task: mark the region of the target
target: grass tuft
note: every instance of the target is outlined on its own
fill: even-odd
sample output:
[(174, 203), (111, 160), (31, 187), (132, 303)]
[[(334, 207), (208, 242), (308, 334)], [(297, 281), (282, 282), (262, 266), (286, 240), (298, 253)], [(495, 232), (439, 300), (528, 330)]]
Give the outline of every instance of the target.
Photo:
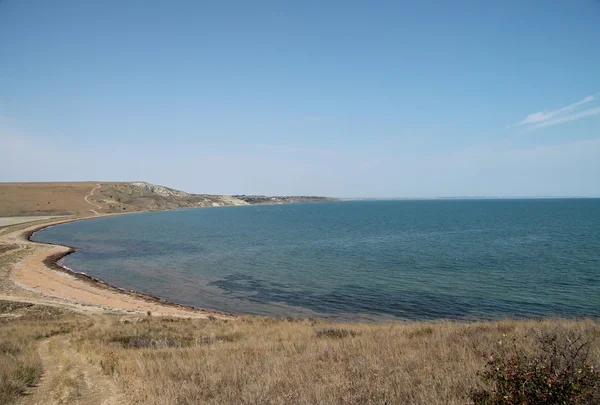
[(338, 328), (330, 327), (323, 327), (325, 328), (320, 328), (316, 330), (316, 338), (331, 338), (340, 339), (348, 337), (353, 337), (357, 334), (355, 331)]

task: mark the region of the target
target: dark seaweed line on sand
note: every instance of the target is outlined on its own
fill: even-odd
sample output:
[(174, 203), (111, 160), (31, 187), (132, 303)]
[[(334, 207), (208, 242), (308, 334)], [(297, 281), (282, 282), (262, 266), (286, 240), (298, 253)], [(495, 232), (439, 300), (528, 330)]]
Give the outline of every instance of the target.
[[(63, 266), (58, 262), (71, 254), (77, 251), (76, 247), (65, 245), (59, 245), (54, 243), (35, 241), (31, 239), (36, 233), (45, 229), (58, 225), (85, 220), (97, 219), (102, 217), (92, 217), (88, 218), (78, 218), (48, 225), (43, 225), (30, 231), (26, 231), (22, 234), (29, 242), (54, 246), (61, 246), (69, 249), (65, 252), (58, 253), (47, 256), (43, 261), (44, 265), (51, 270), (63, 272), (75, 277), (96, 287), (131, 296), (147, 302), (204, 313), (235, 317), (235, 314), (198, 308), (190, 305), (181, 304), (148, 294), (126, 289), (111, 285), (100, 279), (89, 275), (82, 272), (78, 272), (66, 266)], [(119, 215), (126, 215), (131, 213), (125, 214), (116, 214)]]

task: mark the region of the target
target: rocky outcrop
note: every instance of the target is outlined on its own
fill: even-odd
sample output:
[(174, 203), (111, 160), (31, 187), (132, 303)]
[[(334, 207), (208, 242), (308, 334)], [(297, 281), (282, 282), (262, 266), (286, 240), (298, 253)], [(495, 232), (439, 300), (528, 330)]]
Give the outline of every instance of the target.
[(132, 182), (131, 185), (138, 188), (145, 190), (146, 192), (156, 194), (163, 197), (176, 197), (181, 198), (188, 197), (191, 195), (182, 191), (176, 190), (162, 186), (152, 184), (145, 182)]

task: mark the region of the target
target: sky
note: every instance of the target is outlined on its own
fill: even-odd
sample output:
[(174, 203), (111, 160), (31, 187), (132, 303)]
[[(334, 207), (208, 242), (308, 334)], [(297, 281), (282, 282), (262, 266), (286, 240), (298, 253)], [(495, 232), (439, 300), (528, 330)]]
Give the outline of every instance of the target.
[(322, 195), (344, 197), (525, 196), (600, 196), (600, 0), (412, 1), (160, 1), (0, 0), (0, 181), (145, 181), (197, 193), (291, 195)]

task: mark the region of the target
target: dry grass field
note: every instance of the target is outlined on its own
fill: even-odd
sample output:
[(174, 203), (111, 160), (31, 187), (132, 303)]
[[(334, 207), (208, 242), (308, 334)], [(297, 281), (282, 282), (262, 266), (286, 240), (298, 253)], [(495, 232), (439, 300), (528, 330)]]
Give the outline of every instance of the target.
[(181, 208), (226, 206), (273, 203), (312, 202), (332, 201), (337, 200), (332, 198), (302, 196), (298, 197), (288, 196), (273, 197), (259, 196), (235, 196), (200, 194), (190, 194), (176, 190), (143, 182), (50, 182), (46, 183), (0, 183), (0, 217), (66, 215), (85, 216), (103, 214), (176, 209)]
[(71, 214), (90, 215), (89, 209), (95, 208), (87, 202), (84, 199), (96, 185), (96, 183), (88, 182), (71, 182), (69, 183), (0, 183), (0, 216), (45, 215), (67, 215)]
[[(230, 321), (214, 319), (201, 320), (107, 315), (86, 316), (46, 307), (4, 302), (0, 306), (0, 375), (3, 381), (0, 387), (0, 403), (16, 401), (19, 396), (40, 389), (44, 390), (49, 403), (95, 403), (86, 396), (86, 385), (78, 376), (97, 374), (96, 380), (103, 380), (119, 392), (119, 403), (145, 404), (468, 404), (470, 389), (483, 386), (477, 372), (482, 371), (491, 353), (502, 347), (514, 345), (525, 351), (533, 351), (536, 336), (543, 332), (571, 331), (591, 340), (600, 335), (600, 324), (590, 320), (573, 321), (563, 320), (477, 322), (401, 323), (370, 324), (360, 323), (332, 323), (314, 320), (284, 320), (244, 317)], [(50, 381), (31, 389), (53, 363)], [(600, 360), (600, 345), (595, 341), (589, 357), (596, 362)]]
[[(88, 329), (78, 340), (79, 348), (97, 362), (108, 375), (113, 376), (131, 403), (140, 404), (453, 404), (468, 404), (468, 391), (481, 385), (477, 372), (482, 370), (490, 354), (502, 344), (507, 345), (514, 341), (524, 350), (532, 350), (532, 343), (537, 333), (559, 329), (574, 331), (591, 337), (600, 334), (599, 324), (591, 322), (549, 321), (507, 321), (469, 324), (448, 322), (403, 324), (331, 324), (312, 321), (295, 321), (243, 318), (236, 321), (164, 320), (153, 319), (146, 322), (126, 325), (114, 323), (107, 327)], [(597, 361), (600, 355), (599, 347), (595, 346), (592, 354)]]
[(30, 216), (37, 215), (68, 215), (87, 216), (100, 214), (169, 209), (207, 205), (211, 205), (214, 199), (219, 200), (220, 205), (226, 205), (220, 196), (210, 196), (206, 198), (199, 196), (185, 194), (177, 195), (162, 195), (154, 190), (135, 186), (131, 183), (99, 182), (51, 182), (46, 183), (0, 183), (0, 217)]
[(0, 301), (0, 404), (7, 404), (30, 392), (37, 383), (45, 370), (39, 355), (39, 344), (52, 336), (63, 335), (76, 329), (82, 329), (83, 325), (89, 324), (89, 319), (55, 308), (15, 302)]

